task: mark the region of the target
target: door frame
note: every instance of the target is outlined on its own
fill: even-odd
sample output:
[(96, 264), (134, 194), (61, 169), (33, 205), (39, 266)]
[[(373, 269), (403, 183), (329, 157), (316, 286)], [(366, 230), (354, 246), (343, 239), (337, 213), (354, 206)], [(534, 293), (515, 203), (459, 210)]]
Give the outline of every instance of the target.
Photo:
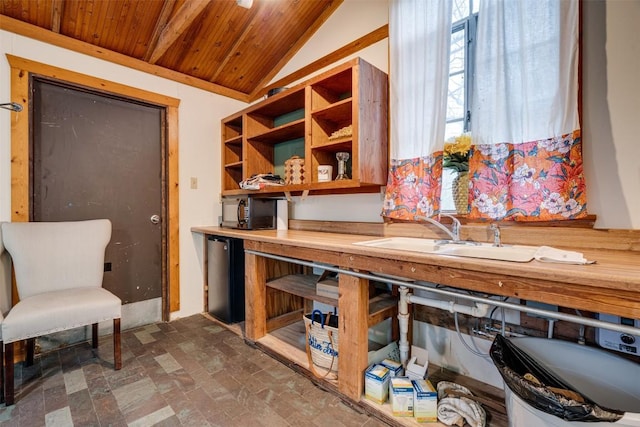
[(166, 108), (166, 118), (165, 141), (163, 165), (166, 177), (164, 190), (167, 198), (165, 206), (166, 218), (166, 269), (162, 282), (162, 319), (168, 322), (170, 313), (180, 309), (179, 263), (179, 220), (178, 133), (178, 107), (181, 100), (178, 99), (63, 69), (12, 55), (6, 54), (11, 70), (11, 101), (23, 104), (24, 112), (12, 115), (11, 126), (11, 222), (28, 222), (30, 218), (30, 195), (31, 191), (30, 172), (30, 143), (29, 124), (31, 120), (30, 113), (30, 75), (37, 75), (85, 87), (99, 92), (111, 94), (122, 98), (136, 100)]

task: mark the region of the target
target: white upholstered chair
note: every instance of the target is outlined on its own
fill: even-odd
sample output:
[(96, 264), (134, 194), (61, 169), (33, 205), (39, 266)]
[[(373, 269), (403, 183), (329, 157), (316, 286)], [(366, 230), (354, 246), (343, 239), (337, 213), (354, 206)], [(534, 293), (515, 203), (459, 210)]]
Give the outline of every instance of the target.
[[(0, 350), (0, 403), (4, 403), (4, 384), (5, 372), (3, 358), (3, 351), (5, 350)], [(0, 347), (4, 348), (3, 341), (2, 342), (1, 331), (0, 333)], [(4, 317), (0, 311), (0, 322), (4, 321)]]
[(92, 324), (92, 348), (98, 347), (98, 322), (113, 320), (114, 369), (121, 369), (120, 323), (121, 313), (121, 299), (102, 287), (105, 249), (111, 238), (111, 223), (107, 219), (86, 221), (2, 223), (1, 229), (3, 243), (13, 262), (19, 301), (5, 317), (1, 327), (4, 344), (5, 368), (5, 401), (8, 406), (14, 403), (14, 360), (13, 342), (27, 340), (27, 364), (33, 363), (35, 338), (41, 336)]
[[(4, 319), (4, 315), (8, 312), (11, 304), (11, 268), (9, 255), (6, 253), (2, 239), (1, 222), (0, 223), (0, 326)], [(3, 344), (1, 326), (0, 327), (0, 403), (4, 402), (4, 373), (3, 354), (4, 348)]]

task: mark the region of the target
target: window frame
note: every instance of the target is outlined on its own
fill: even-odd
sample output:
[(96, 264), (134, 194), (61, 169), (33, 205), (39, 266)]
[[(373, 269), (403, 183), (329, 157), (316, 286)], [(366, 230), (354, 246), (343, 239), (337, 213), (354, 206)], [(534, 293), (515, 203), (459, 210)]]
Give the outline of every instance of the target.
[[(464, 31), (465, 37), (464, 69), (462, 73), (464, 77), (464, 103), (463, 110), (465, 115), (461, 118), (457, 117), (454, 119), (447, 119), (446, 124), (463, 121), (463, 132), (469, 132), (471, 127), (471, 110), (473, 91), (473, 86), (475, 55), (475, 41), (477, 29), (478, 13), (470, 13), (470, 14), (464, 18), (453, 23), (451, 33), (452, 37), (457, 31)], [(455, 74), (449, 72), (449, 79)]]

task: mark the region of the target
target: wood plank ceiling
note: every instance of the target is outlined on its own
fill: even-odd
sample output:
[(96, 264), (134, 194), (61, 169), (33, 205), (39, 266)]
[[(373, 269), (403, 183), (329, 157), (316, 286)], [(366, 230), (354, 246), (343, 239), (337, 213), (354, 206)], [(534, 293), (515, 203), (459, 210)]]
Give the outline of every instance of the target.
[(189, 76), (191, 80), (209, 82), (213, 91), (242, 100), (253, 100), (263, 95), (269, 82), (337, 8), (344, 0), (255, 0), (249, 9), (239, 6), (235, 0), (0, 0), (0, 28), (4, 28), (9, 21), (17, 20), (46, 31), (77, 40)]

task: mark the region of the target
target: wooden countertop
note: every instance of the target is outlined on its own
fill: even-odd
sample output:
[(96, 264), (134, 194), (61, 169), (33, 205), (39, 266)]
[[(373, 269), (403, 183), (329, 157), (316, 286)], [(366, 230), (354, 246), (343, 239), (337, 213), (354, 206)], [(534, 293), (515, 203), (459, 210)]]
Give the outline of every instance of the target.
[(596, 264), (574, 265), (533, 261), (526, 263), (510, 262), (411, 252), (354, 245), (352, 243), (381, 238), (380, 236), (294, 230), (239, 230), (208, 226), (192, 227), (191, 232), (245, 239), (245, 248), (298, 259), (329, 263), (345, 268), (432, 282), (463, 289), (514, 297), (588, 311), (607, 313), (632, 318), (640, 318), (640, 252), (632, 251), (585, 249), (580, 250), (588, 260), (595, 260)]

